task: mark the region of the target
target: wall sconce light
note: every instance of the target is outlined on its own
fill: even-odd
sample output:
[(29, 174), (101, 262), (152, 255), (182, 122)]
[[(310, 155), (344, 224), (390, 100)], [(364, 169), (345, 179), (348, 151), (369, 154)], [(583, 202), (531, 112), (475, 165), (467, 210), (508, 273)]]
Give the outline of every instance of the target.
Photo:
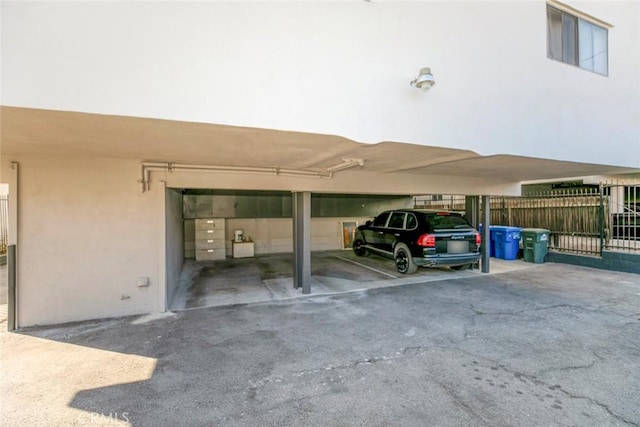
[(415, 87), (419, 89), (425, 90), (425, 91), (429, 89), (435, 84), (435, 80), (433, 76), (429, 67), (425, 67), (420, 70), (418, 77), (410, 82), (410, 86)]

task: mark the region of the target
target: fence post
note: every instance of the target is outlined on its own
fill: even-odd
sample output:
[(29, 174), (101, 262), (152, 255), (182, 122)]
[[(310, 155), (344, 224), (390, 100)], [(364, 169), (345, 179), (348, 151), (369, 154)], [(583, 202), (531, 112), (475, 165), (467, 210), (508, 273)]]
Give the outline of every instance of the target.
[(600, 241), (599, 252), (599, 256), (602, 256), (604, 247), (604, 214), (603, 191), (603, 185), (604, 184), (600, 183), (599, 188), (599, 213), (598, 217), (599, 227), (599, 235)]

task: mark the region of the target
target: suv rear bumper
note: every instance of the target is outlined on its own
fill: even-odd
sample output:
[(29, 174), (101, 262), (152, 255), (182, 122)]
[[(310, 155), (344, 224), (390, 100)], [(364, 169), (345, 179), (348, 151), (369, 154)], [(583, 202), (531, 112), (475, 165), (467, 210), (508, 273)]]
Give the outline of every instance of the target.
[(425, 257), (414, 257), (415, 264), (420, 267), (443, 266), (454, 266), (478, 262), (481, 256), (481, 253), (471, 253), (467, 254), (446, 254), (432, 255)]

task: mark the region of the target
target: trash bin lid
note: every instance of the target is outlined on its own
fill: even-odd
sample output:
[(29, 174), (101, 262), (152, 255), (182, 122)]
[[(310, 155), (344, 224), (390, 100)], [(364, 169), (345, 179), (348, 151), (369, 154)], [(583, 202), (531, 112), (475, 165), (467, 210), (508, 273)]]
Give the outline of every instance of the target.
[(550, 230), (538, 228), (526, 228), (521, 230), (521, 234), (524, 240), (528, 241), (533, 240), (541, 242), (548, 240), (550, 235)]
[(530, 233), (541, 234), (545, 233), (549, 234), (551, 230), (539, 228), (524, 228), (520, 230), (523, 233)]

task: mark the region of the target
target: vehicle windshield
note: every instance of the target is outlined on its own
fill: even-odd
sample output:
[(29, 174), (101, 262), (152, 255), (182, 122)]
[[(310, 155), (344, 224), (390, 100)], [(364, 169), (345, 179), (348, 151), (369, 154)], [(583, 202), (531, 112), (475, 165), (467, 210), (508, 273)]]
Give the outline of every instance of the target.
[(428, 220), (433, 230), (454, 229), (459, 229), (472, 228), (463, 216), (457, 214), (443, 213), (439, 213), (428, 217)]

